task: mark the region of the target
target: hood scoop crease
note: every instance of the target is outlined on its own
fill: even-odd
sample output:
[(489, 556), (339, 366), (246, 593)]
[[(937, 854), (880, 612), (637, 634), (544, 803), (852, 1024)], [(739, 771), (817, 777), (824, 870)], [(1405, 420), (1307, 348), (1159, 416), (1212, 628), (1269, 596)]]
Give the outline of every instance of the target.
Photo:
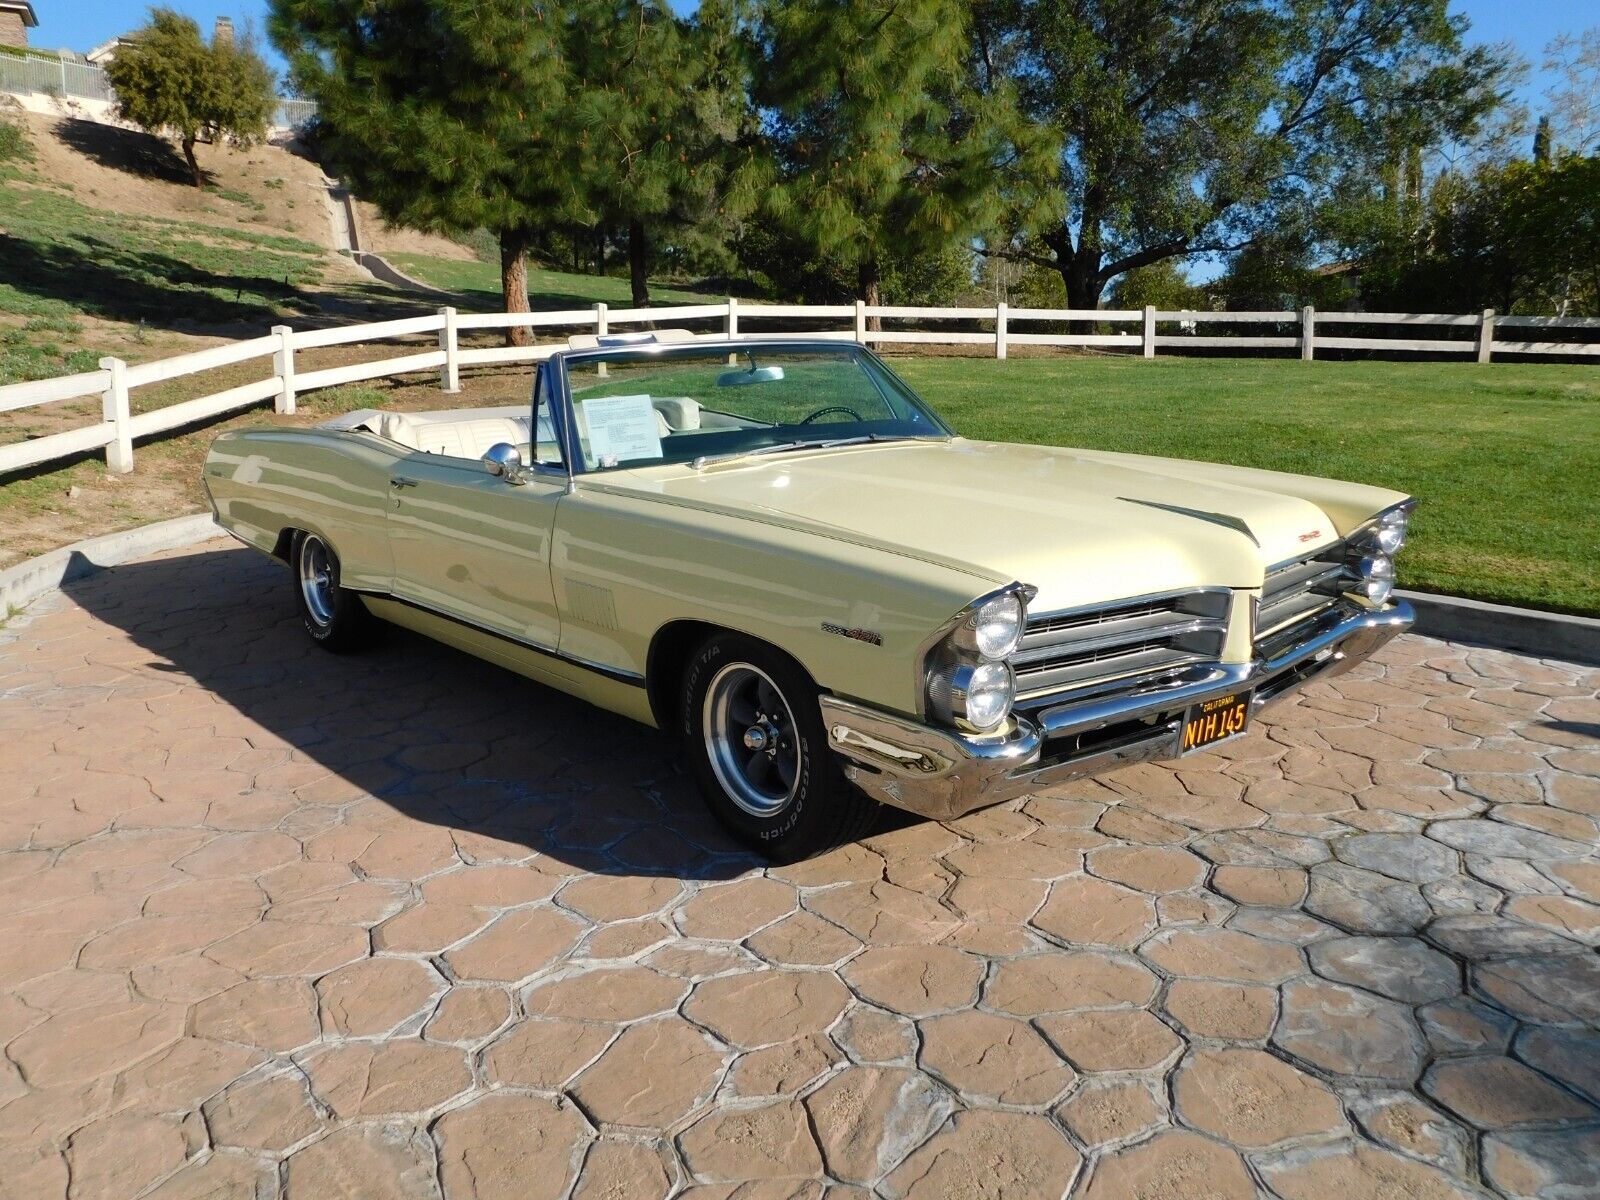
[(1260, 543), (1246, 522), (1239, 518), (1227, 514), (1206, 511), (1150, 500), (1120, 496), (1116, 499), (1126, 502), (1190, 517), (1224, 527), (1242, 534), (1259, 548)]

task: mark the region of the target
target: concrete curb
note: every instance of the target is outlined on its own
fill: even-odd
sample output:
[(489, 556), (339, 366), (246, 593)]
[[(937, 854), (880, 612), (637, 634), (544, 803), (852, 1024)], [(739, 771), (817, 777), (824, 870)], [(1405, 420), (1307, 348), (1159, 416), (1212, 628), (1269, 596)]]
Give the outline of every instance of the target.
[(1411, 603), (1416, 611), (1415, 633), (1447, 640), (1475, 644), (1571, 662), (1600, 665), (1600, 619), (1568, 615), (1495, 604), (1440, 594), (1400, 591), (1395, 594)]
[(82, 541), (0, 570), (0, 621), (67, 582), (146, 555), (196, 544), (222, 535), (224, 531), (216, 524), (212, 513), (206, 512), (159, 522)]

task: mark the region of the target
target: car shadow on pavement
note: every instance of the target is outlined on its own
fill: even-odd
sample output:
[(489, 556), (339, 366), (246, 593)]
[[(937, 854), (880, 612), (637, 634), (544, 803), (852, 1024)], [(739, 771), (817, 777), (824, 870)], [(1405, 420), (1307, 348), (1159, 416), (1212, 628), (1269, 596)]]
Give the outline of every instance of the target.
[(295, 791), (304, 798), (332, 795), (370, 796), (419, 821), (523, 845), (579, 869), (603, 873), (670, 874), (685, 878), (729, 878), (760, 864), (716, 826), (662, 734), (398, 627), (371, 650), (351, 655), (332, 655), (309, 643), (294, 609), (288, 573), (282, 565), (241, 547), (146, 560), (63, 583), (62, 591), (96, 618), (119, 629), (150, 654), (152, 673), (184, 679), (262, 731), (261, 743), (292, 746), (295, 758), (322, 767), (351, 786), (340, 789), (314, 779)]

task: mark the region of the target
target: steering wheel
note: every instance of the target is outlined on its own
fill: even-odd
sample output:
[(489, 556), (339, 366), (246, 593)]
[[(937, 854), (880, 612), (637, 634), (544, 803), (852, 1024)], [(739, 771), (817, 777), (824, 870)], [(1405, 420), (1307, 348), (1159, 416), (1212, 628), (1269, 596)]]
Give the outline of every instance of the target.
[(828, 414), (839, 413), (847, 414), (859, 422), (864, 420), (861, 415), (851, 408), (840, 405), (823, 407), (813, 412), (801, 420), (798, 424), (808, 424)]

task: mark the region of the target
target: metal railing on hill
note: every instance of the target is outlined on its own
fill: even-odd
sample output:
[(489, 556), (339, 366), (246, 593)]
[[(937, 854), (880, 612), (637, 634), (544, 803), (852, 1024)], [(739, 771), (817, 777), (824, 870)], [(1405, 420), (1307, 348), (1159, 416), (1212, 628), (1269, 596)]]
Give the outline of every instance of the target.
[[(0, 47), (0, 93), (20, 95), (45, 94), (62, 98), (108, 104), (115, 102), (116, 96), (105, 71), (96, 65), (74, 58), (42, 53), (20, 48)], [(316, 106), (313, 101), (280, 97), (274, 117), (274, 128), (293, 129), (316, 115)]]
[[(617, 326), (669, 323), (714, 326), (705, 336), (796, 337), (893, 345), (971, 345), (989, 348), (1001, 360), (1012, 346), (1078, 347), (1155, 357), (1160, 350), (1296, 350), (1309, 361), (1318, 349), (1456, 355), (1485, 364), (1497, 356), (1546, 355), (1600, 358), (1600, 318), (1385, 313), (1233, 312), (1138, 310), (1066, 310), (995, 307), (926, 308), (903, 306), (753, 304), (730, 298), (720, 303), (611, 310), (604, 303), (585, 309), (530, 313), (460, 313), (448, 306), (435, 314), (366, 324), (299, 331), (280, 325), (264, 336), (175, 357), (132, 365), (108, 356), (96, 371), (0, 387), (0, 413), (99, 396), (102, 416), (97, 422), (0, 446), (0, 476), (103, 449), (110, 470), (131, 471), (135, 440), (220, 418), (271, 400), (277, 413), (293, 413), (300, 393), (374, 379), (438, 370), (443, 391), (459, 392), (461, 367), (537, 362), (562, 348), (570, 332), (609, 333)], [(268, 358), (271, 375), (138, 414), (131, 411), (130, 393), (138, 388)], [(306, 370), (296, 356), (323, 347), (412, 339), (398, 355)], [(462, 332), (511, 329), (562, 330), (562, 340), (531, 346), (463, 346)], [(1266, 327), (1273, 332), (1226, 336), (1199, 334), (1201, 325)], [(946, 323), (943, 329), (904, 328), (910, 322)], [(1358, 330), (1355, 336), (1322, 332), (1329, 327)], [(419, 350), (413, 339), (432, 336), (432, 347)], [(1095, 332), (1071, 332), (1074, 324), (1093, 324)], [(871, 317), (890, 327), (869, 330)]]

